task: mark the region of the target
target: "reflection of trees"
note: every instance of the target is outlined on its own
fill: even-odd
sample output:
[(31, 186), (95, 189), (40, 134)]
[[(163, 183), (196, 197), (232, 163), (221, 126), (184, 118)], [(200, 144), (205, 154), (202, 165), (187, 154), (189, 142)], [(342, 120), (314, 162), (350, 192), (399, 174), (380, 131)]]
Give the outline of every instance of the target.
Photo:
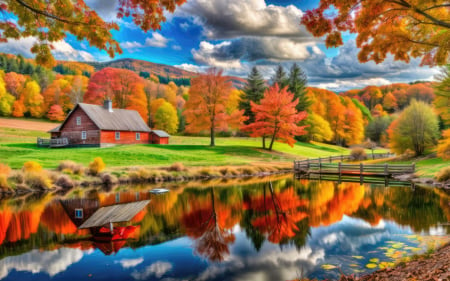
[(227, 204), (223, 204), (221, 200), (216, 200), (215, 196), (215, 192), (213, 188), (209, 188), (210, 200), (202, 200), (199, 198), (192, 198), (188, 208), (189, 212), (183, 215), (181, 221), (187, 235), (195, 239), (195, 247), (197, 252), (201, 255), (206, 257), (212, 261), (220, 261), (224, 260), (225, 256), (229, 254), (229, 244), (235, 241), (235, 237), (232, 231), (232, 227), (240, 220), (240, 216), (232, 216), (233, 206)]
[[(292, 240), (298, 247), (302, 246), (309, 229), (307, 225), (300, 223), (307, 217), (307, 213), (300, 209), (307, 205), (307, 201), (299, 198), (292, 187), (286, 189), (280, 192), (275, 192), (271, 182), (263, 187), (263, 194), (258, 194), (246, 198), (245, 206), (246, 212), (252, 215), (251, 224), (258, 232), (266, 236), (269, 241), (273, 243), (286, 243)], [(254, 230), (250, 230), (246, 233), (252, 233), (254, 239), (256, 243), (254, 248), (259, 249), (261, 245), (261, 238)]]

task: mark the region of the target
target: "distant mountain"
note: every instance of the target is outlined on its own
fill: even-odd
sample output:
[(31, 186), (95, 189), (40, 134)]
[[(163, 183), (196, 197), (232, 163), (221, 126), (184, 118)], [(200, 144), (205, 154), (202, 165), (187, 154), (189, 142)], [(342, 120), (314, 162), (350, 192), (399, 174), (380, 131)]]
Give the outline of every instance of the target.
[[(166, 77), (170, 79), (189, 79), (198, 76), (198, 73), (188, 71), (172, 66), (161, 64), (151, 62), (137, 59), (126, 58), (105, 62), (86, 62), (86, 64), (93, 66), (96, 72), (104, 68), (108, 67), (126, 69), (136, 72), (138, 74), (143, 73), (147, 73), (162, 77)], [(242, 88), (245, 86), (246, 80), (238, 77), (233, 76), (229, 76), (229, 79), (232, 81), (234, 86), (238, 88)]]

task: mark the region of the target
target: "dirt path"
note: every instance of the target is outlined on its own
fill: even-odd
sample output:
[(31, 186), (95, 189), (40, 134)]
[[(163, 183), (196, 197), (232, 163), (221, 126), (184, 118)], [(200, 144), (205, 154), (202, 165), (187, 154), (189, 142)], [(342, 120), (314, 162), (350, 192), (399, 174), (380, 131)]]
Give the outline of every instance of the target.
[(54, 128), (58, 125), (57, 123), (53, 123), (42, 121), (37, 120), (35, 121), (16, 119), (0, 118), (0, 127), (18, 129), (22, 129), (46, 132)]
[(379, 270), (369, 275), (355, 278), (349, 277), (342, 277), (339, 281), (371, 281), (386, 280), (393, 281), (416, 280), (425, 281), (450, 280), (450, 243), (435, 252), (428, 258), (422, 258), (409, 262), (404, 265), (399, 265), (395, 268)]

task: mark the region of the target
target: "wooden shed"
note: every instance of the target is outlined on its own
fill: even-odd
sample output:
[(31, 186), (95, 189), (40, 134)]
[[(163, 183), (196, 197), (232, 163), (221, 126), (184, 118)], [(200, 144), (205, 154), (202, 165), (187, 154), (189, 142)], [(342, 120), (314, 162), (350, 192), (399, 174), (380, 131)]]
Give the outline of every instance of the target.
[[(90, 104), (81, 103), (77, 104), (60, 126), (57, 127), (50, 131), (51, 137), (48, 143), (49, 147), (64, 146), (91, 146), (98, 147), (109, 146), (117, 144), (139, 144), (150, 143), (150, 129), (146, 124), (137, 111), (124, 109), (113, 109), (111, 100), (106, 100), (103, 106)], [(40, 140), (38, 138), (38, 145)]]
[(169, 139), (170, 135), (164, 131), (160, 130), (152, 130), (150, 134), (151, 143), (154, 144), (169, 144)]

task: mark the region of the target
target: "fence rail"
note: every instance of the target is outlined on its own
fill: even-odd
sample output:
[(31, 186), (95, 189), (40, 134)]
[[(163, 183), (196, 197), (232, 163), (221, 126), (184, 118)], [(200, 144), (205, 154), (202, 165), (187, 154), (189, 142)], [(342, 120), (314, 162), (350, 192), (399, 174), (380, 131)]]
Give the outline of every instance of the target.
[(68, 145), (69, 143), (67, 138), (63, 138), (47, 139), (39, 138), (38, 136), (37, 141), (37, 146), (40, 147), (63, 147)]

